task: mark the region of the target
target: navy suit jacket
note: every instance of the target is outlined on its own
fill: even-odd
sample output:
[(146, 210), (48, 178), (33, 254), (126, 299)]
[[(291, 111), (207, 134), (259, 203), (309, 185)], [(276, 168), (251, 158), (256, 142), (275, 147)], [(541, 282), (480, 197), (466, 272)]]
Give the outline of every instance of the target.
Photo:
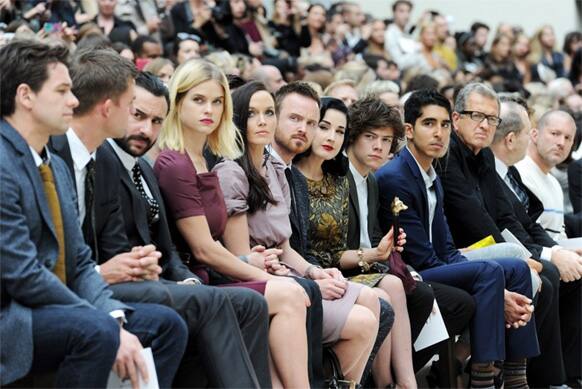
[(463, 262), (467, 260), (454, 246), (452, 238), (443, 209), (443, 189), (438, 176), (434, 183), (437, 197), (437, 202), (432, 227), (432, 244), (429, 237), (429, 217), (428, 204), (425, 184), (418, 166), (409, 150), (405, 147), (393, 160), (379, 169), (376, 173), (380, 196), (380, 208), (378, 217), (385, 234), (392, 224), (391, 202), (396, 195), (408, 206), (407, 210), (401, 212), (399, 218), (400, 226), (407, 233), (407, 242), (402, 256), (405, 261), (419, 271), (451, 263)]
[(22, 136), (10, 125), (2, 120), (0, 126), (0, 240), (1, 275), (0, 378), (2, 386), (26, 375), (30, 369), (33, 358), (32, 323), (32, 308), (53, 305), (73, 307), (92, 307), (108, 312), (129, 307), (111, 298), (112, 293), (94, 268), (90, 249), (84, 242), (77, 215), (74, 185), (70, 177), (65, 164), (58, 156), (51, 155), (50, 162), (60, 202), (65, 240), (65, 253), (67, 285), (63, 284), (52, 272), (58, 257), (58, 245), (55, 230), (46, 198), (41, 177), (28, 145)]

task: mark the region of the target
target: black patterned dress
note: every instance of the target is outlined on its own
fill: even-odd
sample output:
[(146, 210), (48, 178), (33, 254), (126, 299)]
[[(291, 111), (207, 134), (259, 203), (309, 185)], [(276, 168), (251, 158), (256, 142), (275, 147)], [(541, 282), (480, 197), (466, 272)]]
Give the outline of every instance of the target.
[[(310, 208), (308, 232), (308, 236), (310, 243), (309, 252), (324, 268), (333, 267), (340, 268), (340, 259), (345, 250), (349, 250), (347, 246), (349, 208), (349, 186), (347, 178), (329, 174), (325, 174), (323, 179), (319, 181), (307, 179)], [(384, 274), (363, 274), (350, 278), (350, 281), (364, 284), (370, 287), (376, 286), (384, 276)]]

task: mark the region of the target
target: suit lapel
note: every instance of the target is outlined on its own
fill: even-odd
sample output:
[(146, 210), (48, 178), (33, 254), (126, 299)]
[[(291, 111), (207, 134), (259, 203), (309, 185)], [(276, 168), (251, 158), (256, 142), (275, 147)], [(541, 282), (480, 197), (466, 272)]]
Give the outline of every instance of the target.
[(405, 148), (401, 153), (403, 156), (413, 176), (413, 180), (421, 197), (422, 217), (424, 227), (428, 232), (429, 223), (428, 200), (426, 192), (426, 187), (419, 167), (409, 150)]
[(367, 191), (368, 215), (367, 219), (368, 229), (368, 234), (370, 237), (370, 241), (372, 241), (372, 237), (374, 229), (374, 222), (377, 216), (374, 214), (378, 206), (378, 196), (375, 194), (376, 192), (375, 188), (372, 182), (373, 178), (371, 177), (373, 173), (369, 173), (366, 181), (367, 187)]
[(348, 176), (349, 186), (349, 198), (350, 206), (354, 212), (355, 213), (358, 226), (358, 230), (359, 228), (359, 221), (360, 217), (359, 202), (355, 181), (351, 172), (352, 171), (348, 171), (347, 178)]

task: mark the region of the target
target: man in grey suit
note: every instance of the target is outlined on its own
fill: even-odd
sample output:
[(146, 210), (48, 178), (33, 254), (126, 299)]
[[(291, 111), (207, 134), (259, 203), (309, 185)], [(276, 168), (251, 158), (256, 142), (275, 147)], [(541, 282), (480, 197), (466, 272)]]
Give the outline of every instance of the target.
[(77, 220), (73, 185), (64, 162), (45, 149), (49, 136), (65, 133), (78, 101), (71, 91), (71, 82), (67, 67), (68, 50), (62, 47), (53, 47), (30, 41), (19, 41), (4, 46), (0, 51), (1, 116), (0, 127), (0, 251), (1, 264), (0, 385), (14, 382), (29, 373), (56, 372), (56, 387), (105, 387), (111, 367), (123, 378), (129, 377), (134, 387), (138, 386), (138, 370), (147, 381), (147, 371), (140, 353), (143, 344), (152, 347), (160, 386), (169, 388), (186, 345), (187, 329), (180, 317), (169, 308), (150, 304), (135, 304), (131, 307), (111, 298), (111, 293), (94, 268), (89, 247), (85, 245)]

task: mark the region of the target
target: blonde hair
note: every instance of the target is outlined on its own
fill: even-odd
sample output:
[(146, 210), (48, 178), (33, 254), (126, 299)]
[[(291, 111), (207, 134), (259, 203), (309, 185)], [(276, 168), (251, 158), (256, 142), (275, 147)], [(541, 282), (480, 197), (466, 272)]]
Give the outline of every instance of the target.
[(364, 97), (378, 98), (381, 95), (385, 93), (393, 93), (399, 96), (400, 92), (400, 89), (398, 85), (392, 81), (386, 80), (377, 80), (367, 85), (364, 90)]
[(243, 142), (240, 134), (233, 122), (233, 106), (229, 86), (225, 75), (217, 66), (205, 60), (193, 59), (184, 63), (177, 68), (171, 79), (169, 84), (170, 106), (168, 114), (165, 120), (157, 143), (161, 149), (168, 149), (183, 152), (185, 147), (184, 134), (179, 114), (183, 100), (188, 91), (202, 83), (211, 80), (215, 80), (223, 87), (224, 95), (224, 108), (219, 126), (207, 137), (207, 146), (213, 154), (229, 159), (236, 159), (242, 155)]
[(160, 57), (153, 60), (146, 65), (143, 70), (144, 71), (150, 72), (157, 76), (161, 69), (166, 66), (170, 64), (173, 68), (175, 67), (173, 62), (166, 58)]

